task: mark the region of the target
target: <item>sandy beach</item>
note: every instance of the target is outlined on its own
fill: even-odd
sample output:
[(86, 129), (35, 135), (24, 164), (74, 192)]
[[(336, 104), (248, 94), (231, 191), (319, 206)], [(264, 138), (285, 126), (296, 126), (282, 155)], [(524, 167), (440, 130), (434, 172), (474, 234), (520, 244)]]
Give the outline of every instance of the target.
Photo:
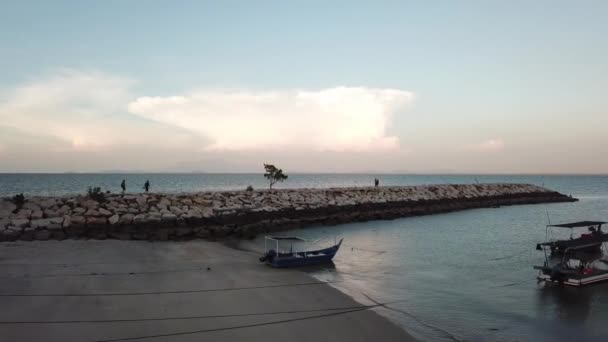
[(373, 311), (381, 307), (368, 307), (374, 303), (359, 303), (330, 286), (298, 270), (277, 270), (258, 263), (256, 254), (227, 247), (218, 243), (205, 241), (174, 242), (106, 241), (6, 242), (0, 244), (0, 292), (3, 308), (0, 313), (0, 341), (119, 341), (130, 340), (153, 341), (311, 341), (403, 341), (414, 340), (406, 332)]

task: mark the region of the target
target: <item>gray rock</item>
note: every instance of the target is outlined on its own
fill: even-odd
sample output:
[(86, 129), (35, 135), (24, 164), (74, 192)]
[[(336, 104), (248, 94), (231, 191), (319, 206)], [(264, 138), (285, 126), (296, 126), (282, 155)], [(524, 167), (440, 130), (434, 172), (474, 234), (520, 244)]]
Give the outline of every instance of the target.
[(30, 223), (30, 227), (36, 229), (46, 229), (51, 223), (49, 219), (32, 219)]
[(58, 211), (50, 209), (45, 209), (44, 212), (44, 217), (48, 218), (59, 217), (57, 216), (63, 216)]
[(0, 217), (7, 217), (16, 209), (16, 205), (11, 202), (7, 200), (0, 200)]
[(133, 222), (136, 223), (141, 223), (146, 222), (146, 215), (144, 214), (139, 214), (133, 217)]
[(121, 216), (120, 217), (119, 223), (122, 224), (129, 224), (134, 221), (134, 219), (135, 215), (131, 213), (128, 213)]
[(84, 214), (87, 210), (87, 209), (80, 207), (78, 207), (73, 210), (74, 215), (75, 214)]
[(117, 214), (114, 215), (108, 218), (108, 222), (112, 225), (114, 225), (118, 223), (120, 219), (120, 216)]
[(171, 206), (169, 209), (174, 215), (178, 216), (182, 216), (184, 214), (182, 210), (179, 208), (175, 206)]
[(77, 215), (75, 216), (71, 216), (71, 220), (70, 222), (71, 226), (75, 226), (79, 227), (84, 225), (86, 222), (86, 218), (83, 216)]
[(82, 204), (82, 206), (88, 209), (94, 209), (98, 208), (99, 204), (100, 203), (96, 201), (91, 199), (87, 199), (89, 200), (85, 200)]
[(5, 218), (0, 218), (0, 230), (2, 230), (4, 229), (9, 225), (10, 221), (9, 219)]
[(44, 217), (44, 215), (42, 211), (40, 210), (35, 210), (34, 212), (33, 210), (30, 216), (31, 219), (40, 219)]
[(157, 205), (158, 208), (160, 209), (164, 209), (168, 208), (171, 204), (171, 201), (166, 198), (162, 198)]
[(57, 211), (60, 216), (70, 215), (72, 211), (70, 207), (66, 205), (64, 205)]
[(16, 226), (22, 228), (30, 225), (30, 221), (29, 219), (25, 219), (19, 218), (17, 219), (12, 219), (10, 223), (11, 226)]
[(175, 214), (171, 213), (165, 213), (163, 214), (162, 215), (162, 220), (165, 221), (173, 221), (177, 220), (177, 216)]
[(112, 216), (113, 214), (112, 212), (104, 208), (99, 208), (98, 211), (101, 215), (106, 216)]
[(139, 195), (136, 199), (136, 201), (139, 207), (142, 208), (146, 208), (147, 206), (147, 196), (145, 195)]
[(46, 199), (40, 202), (40, 207), (43, 209), (47, 209), (52, 207), (56, 205), (56, 200), (52, 198), (48, 198), (50, 199)]
[(145, 220), (147, 222), (160, 222), (162, 218), (161, 214), (153, 212), (146, 215)]
[(84, 215), (86, 217), (92, 217), (101, 216), (100, 212), (96, 210), (92, 209), (90, 209), (86, 211)]

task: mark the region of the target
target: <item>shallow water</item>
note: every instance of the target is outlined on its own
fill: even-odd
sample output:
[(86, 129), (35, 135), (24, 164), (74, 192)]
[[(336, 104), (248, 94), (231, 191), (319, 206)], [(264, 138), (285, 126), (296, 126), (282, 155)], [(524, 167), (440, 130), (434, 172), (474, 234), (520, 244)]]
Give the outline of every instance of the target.
[[(552, 223), (588, 219), (608, 219), (608, 177), (545, 177), (545, 186), (582, 198), (580, 202), (540, 205), (530, 205), (474, 210), (430, 216), (350, 224), (331, 227), (316, 227), (284, 233), (303, 236), (313, 241), (323, 239), (320, 244), (332, 244), (335, 235), (344, 238), (344, 247), (335, 258), (334, 267), (311, 272), (318, 278), (338, 282), (333, 285), (361, 300), (365, 300), (366, 295), (380, 302), (401, 301), (389, 306), (403, 312), (378, 309), (379, 313), (388, 316), (421, 340), (451, 341), (456, 340), (479, 341), (537, 341), (541, 340), (576, 341), (608, 340), (608, 284), (598, 284), (582, 289), (537, 285), (532, 265), (542, 265), (544, 254), (535, 250), (535, 244), (545, 238), (545, 226), (549, 218)], [(564, 236), (570, 234), (566, 231), (555, 232)], [(525, 181), (524, 177), (506, 178)]]
[[(542, 264), (543, 254), (535, 250), (535, 244), (545, 238), (545, 226), (547, 222), (608, 219), (608, 176), (499, 176), (331, 175), (294, 175), (278, 187), (315, 187), (371, 185), (374, 177), (379, 177), (382, 185), (404, 185), (450, 183), (501, 182), (534, 183), (580, 198), (580, 202), (540, 205), (530, 205), (474, 210), (430, 216), (350, 224), (331, 227), (315, 227), (284, 233), (300, 235), (328, 246), (336, 236), (345, 238), (343, 247), (335, 259), (334, 267), (314, 270), (312, 274), (321, 279), (339, 281), (333, 285), (363, 301), (366, 295), (380, 302), (400, 301), (389, 306), (402, 312), (378, 309), (379, 313), (389, 317), (421, 340), (450, 341), (454, 340), (483, 341), (537, 341), (541, 340), (580, 341), (608, 339), (608, 284), (600, 284), (581, 289), (549, 287), (536, 284), (533, 264)], [(0, 175), (0, 197), (22, 192), (27, 195), (40, 194), (49, 195), (84, 192), (88, 186), (99, 186), (117, 192), (121, 179), (126, 178), (129, 191), (139, 191), (146, 179), (150, 179), (154, 191), (178, 192), (183, 191), (242, 189), (250, 184), (257, 188), (266, 187), (265, 181), (261, 175), (235, 174), (138, 174), (8, 175)], [(260, 247), (264, 243), (259, 239), (253, 242)]]

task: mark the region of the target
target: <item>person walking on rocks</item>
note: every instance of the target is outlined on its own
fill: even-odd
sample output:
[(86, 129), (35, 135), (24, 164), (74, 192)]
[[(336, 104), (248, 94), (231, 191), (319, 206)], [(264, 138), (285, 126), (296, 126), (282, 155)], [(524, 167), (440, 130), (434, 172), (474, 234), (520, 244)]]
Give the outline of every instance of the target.
[(146, 193), (148, 192), (150, 187), (150, 183), (149, 180), (146, 180), (145, 185), (144, 183), (144, 188)]
[(379, 180), (380, 179), (376, 178), (375, 177), (374, 182), (375, 187), (378, 187), (379, 185)]
[(125, 193), (126, 189), (126, 181), (123, 179), (120, 186), (121, 186), (122, 190), (122, 193)]

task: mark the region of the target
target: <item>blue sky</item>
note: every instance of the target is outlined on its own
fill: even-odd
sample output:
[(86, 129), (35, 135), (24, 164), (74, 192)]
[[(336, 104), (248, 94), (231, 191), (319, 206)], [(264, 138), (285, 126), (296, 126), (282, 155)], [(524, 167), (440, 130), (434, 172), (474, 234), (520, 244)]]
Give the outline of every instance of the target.
[(263, 161), (272, 161), (294, 171), (523, 172), (608, 173), (607, 103), (604, 92), (608, 87), (608, 3), (603, 1), (305, 1), (220, 1), (70, 1), (36, 2), (3, 2), (0, 17), (0, 162), (0, 171), (91, 171), (104, 169), (255, 171)]

